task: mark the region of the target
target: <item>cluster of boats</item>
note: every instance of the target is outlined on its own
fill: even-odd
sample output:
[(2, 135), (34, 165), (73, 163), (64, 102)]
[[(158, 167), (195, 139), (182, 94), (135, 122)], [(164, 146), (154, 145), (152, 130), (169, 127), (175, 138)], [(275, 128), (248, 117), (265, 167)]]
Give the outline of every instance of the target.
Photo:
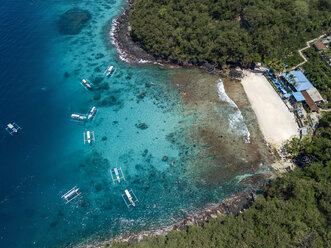
[[(136, 201), (137, 203), (139, 201), (132, 189), (128, 190), (129, 189), (125, 189), (123, 194), (121, 194), (123, 200), (128, 208), (137, 206), (136, 205)], [(62, 197), (65, 201), (66, 205), (67, 204), (82, 194), (76, 186), (64, 194), (63, 193)], [(111, 168), (110, 173), (114, 184), (115, 184), (117, 180), (120, 184), (121, 180), (125, 181), (125, 178), (123, 172), (121, 168), (115, 168), (112, 170)]]
[[(93, 90), (94, 86), (88, 79), (82, 79), (81, 84), (85, 89), (89, 90)], [(106, 77), (111, 77), (115, 74), (116, 70), (117, 69), (113, 66), (109, 66), (105, 71), (104, 73)]]
[[(97, 112), (97, 108), (93, 105), (86, 114), (76, 113), (71, 114), (71, 118), (72, 120), (83, 124), (94, 119)], [(136, 196), (132, 190), (125, 189), (122, 197), (125, 203), (128, 208), (131, 206), (135, 207), (138, 200)], [(76, 186), (61, 196), (67, 204), (82, 194)], [(125, 181), (125, 177), (121, 168), (115, 168), (110, 170), (111, 177), (114, 184), (117, 182), (120, 184), (121, 180)], [(84, 134), (84, 144), (88, 144), (91, 145), (95, 142), (95, 138), (94, 131), (85, 131)], [(85, 89), (89, 90), (93, 90), (94, 85), (90, 81), (86, 79), (82, 79), (81, 84)], [(109, 66), (104, 73), (106, 77), (111, 77), (115, 74), (116, 70), (113, 66)]]
[[(71, 114), (71, 120), (84, 124), (89, 121), (92, 121), (95, 117), (97, 112), (97, 108), (92, 105), (86, 114), (76, 113)], [(131, 206), (135, 207), (138, 199), (132, 190), (125, 189), (122, 197), (125, 203), (128, 208)], [(76, 186), (64, 194), (60, 197), (63, 198), (66, 204), (70, 203), (72, 201), (82, 194), (79, 190), (80, 189)], [(121, 168), (115, 168), (110, 170), (111, 177), (114, 184), (117, 182), (120, 184), (121, 180), (125, 181), (125, 177)], [(22, 128), (14, 122), (7, 124), (5, 130), (11, 135), (16, 134)], [(95, 142), (95, 138), (94, 131), (85, 131), (84, 134), (84, 144), (88, 144), (91, 145)], [(112, 77), (117, 70), (113, 66), (109, 66), (104, 73), (106, 77)], [(81, 85), (85, 88), (89, 90), (93, 89), (94, 85), (86, 79), (82, 79)]]

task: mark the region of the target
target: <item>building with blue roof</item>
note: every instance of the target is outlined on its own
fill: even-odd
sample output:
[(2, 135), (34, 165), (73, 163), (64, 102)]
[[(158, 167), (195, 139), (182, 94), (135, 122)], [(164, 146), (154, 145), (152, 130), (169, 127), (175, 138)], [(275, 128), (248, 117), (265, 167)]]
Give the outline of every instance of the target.
[[(314, 87), (311, 83), (306, 77), (301, 70), (295, 70), (297, 71), (292, 71), (288, 73), (284, 73), (282, 74), (287, 81), (295, 88), (297, 92), (308, 90), (314, 88)], [(293, 81), (292, 79), (293, 76)]]
[(293, 96), (297, 102), (305, 101), (305, 97), (303, 96), (301, 92), (295, 92), (294, 91)]

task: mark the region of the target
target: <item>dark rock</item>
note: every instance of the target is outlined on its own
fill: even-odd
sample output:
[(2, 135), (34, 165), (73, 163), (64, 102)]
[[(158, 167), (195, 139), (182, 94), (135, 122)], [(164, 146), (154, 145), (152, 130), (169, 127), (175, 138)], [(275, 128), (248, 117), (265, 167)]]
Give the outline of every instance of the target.
[(97, 77), (93, 79), (92, 83), (95, 85), (96, 85), (100, 84), (103, 80), (103, 78), (101, 77)]
[(144, 158), (148, 153), (148, 149), (145, 149), (142, 155)]
[(233, 69), (231, 69), (228, 76), (230, 78), (240, 79), (243, 78), (243, 72), (239, 70)]
[(83, 10), (78, 8), (74, 8), (69, 10), (63, 14), (61, 16), (58, 22), (58, 25), (59, 33), (65, 35), (74, 35), (80, 33), (80, 32), (86, 24), (91, 18), (91, 14), (87, 10)]
[(102, 141), (106, 141), (107, 139), (106, 135), (105, 137), (104, 135), (102, 138)]
[(95, 59), (99, 59), (104, 57), (104, 54), (100, 53), (98, 53), (95, 57)]
[(53, 228), (59, 223), (56, 221), (54, 221), (50, 223), (50, 227)]
[(140, 124), (135, 124), (136, 127), (142, 130), (149, 128), (147, 127), (149, 126), (145, 123), (138, 123)]
[(94, 95), (93, 99), (97, 101), (98, 100), (100, 100), (101, 96), (100, 94), (96, 94), (98, 95)]
[(168, 159), (168, 157), (167, 156), (163, 156), (162, 161), (167, 161)]
[(146, 95), (146, 93), (145, 92), (141, 92), (138, 96), (139, 99), (143, 99)]
[(117, 104), (117, 100), (116, 97), (112, 96), (109, 96), (107, 97), (103, 100), (102, 101), (100, 106), (112, 106)]
[(108, 90), (109, 89), (109, 85), (106, 83), (102, 83), (104, 84), (101, 84), (95, 89), (100, 90)]

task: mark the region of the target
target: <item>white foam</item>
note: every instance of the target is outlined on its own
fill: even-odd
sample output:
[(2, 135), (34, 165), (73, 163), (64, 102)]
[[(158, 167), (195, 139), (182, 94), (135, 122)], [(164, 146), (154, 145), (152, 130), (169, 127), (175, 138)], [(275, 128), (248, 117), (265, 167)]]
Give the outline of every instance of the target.
[(224, 102), (230, 103), (228, 104), (235, 109), (235, 113), (229, 115), (229, 130), (231, 133), (235, 133), (241, 136), (245, 137), (245, 141), (246, 143), (250, 143), (250, 133), (245, 123), (241, 112), (238, 107), (232, 99), (226, 94), (223, 82), (220, 78), (217, 82), (218, 92), (219, 99)]
[(128, 63), (135, 63), (144, 64), (149, 63), (159, 65), (163, 66), (161, 65), (163, 64), (156, 62), (147, 60), (139, 59), (140, 60), (135, 59), (126, 52), (125, 50), (121, 49), (116, 39), (115, 38), (115, 33), (118, 26), (119, 25), (118, 18), (112, 20), (112, 25), (109, 33), (111, 40), (111, 42), (116, 48), (120, 59)]
[(112, 24), (111, 29), (109, 34), (111, 39), (111, 43), (115, 46), (119, 55), (119, 58), (124, 61), (128, 63), (133, 62), (129, 57), (129, 55), (123, 50), (119, 47), (118, 43), (115, 38), (115, 32), (117, 28), (119, 23), (117, 18), (112, 20)]

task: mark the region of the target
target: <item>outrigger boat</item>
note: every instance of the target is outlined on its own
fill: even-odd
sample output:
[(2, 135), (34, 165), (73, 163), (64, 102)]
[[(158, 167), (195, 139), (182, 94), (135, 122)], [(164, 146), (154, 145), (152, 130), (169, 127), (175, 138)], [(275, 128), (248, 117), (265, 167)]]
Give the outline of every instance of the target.
[(84, 122), (85, 122), (87, 118), (86, 115), (79, 114), (73, 113), (75, 114), (71, 114), (71, 118), (73, 121)]
[(87, 114), (87, 119), (90, 120), (92, 119), (93, 120), (96, 114), (97, 110), (95, 106), (91, 107), (90, 106), (89, 112)]
[(117, 70), (113, 67), (115, 66), (109, 66), (104, 73), (104, 75), (105, 73), (107, 77), (110, 76), (112, 77), (115, 73), (116, 71)]
[(9, 123), (8, 125), (7, 123), (6, 131), (11, 135), (12, 135), (18, 132), (19, 128), (20, 129), (22, 128), (20, 127), (15, 123)]
[[(114, 170), (110, 170), (112, 179), (114, 184), (115, 184), (115, 183), (117, 180), (120, 184), (120, 180), (123, 179), (125, 182), (125, 178), (123, 172), (121, 168), (117, 169), (119, 168), (114, 168)], [(114, 176), (113, 177), (113, 172), (116, 175)]]
[(66, 205), (67, 204), (80, 195), (81, 193), (79, 192), (79, 188), (77, 188), (76, 186), (73, 188), (63, 195), (62, 195), (61, 199), (62, 198), (66, 201)]
[(92, 82), (91, 84), (87, 79), (82, 79), (81, 85), (86, 88), (86, 89), (91, 90), (93, 86)]
[(93, 131), (88, 131), (84, 132), (84, 144), (86, 144), (86, 142), (91, 145), (92, 145), (93, 142), (95, 142), (95, 138), (94, 133)]
[[(139, 201), (138, 200), (134, 193), (133, 194), (132, 188), (130, 191), (126, 189), (125, 192), (125, 194), (122, 194), (122, 197), (124, 201), (128, 208), (131, 206), (135, 207), (135, 203)], [(127, 201), (124, 196), (126, 195), (127, 196), (129, 203)], [(131, 195), (131, 193), (134, 197), (134, 199)]]

